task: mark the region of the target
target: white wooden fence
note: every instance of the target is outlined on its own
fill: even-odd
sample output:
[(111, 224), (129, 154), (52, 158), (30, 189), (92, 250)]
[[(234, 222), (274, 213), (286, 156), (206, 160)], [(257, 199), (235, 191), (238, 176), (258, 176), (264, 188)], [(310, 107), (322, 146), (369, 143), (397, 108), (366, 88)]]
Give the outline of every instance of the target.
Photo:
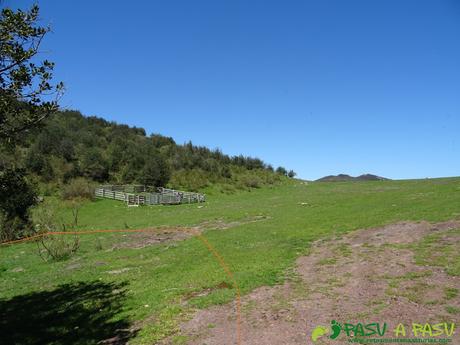
[(168, 204), (197, 203), (205, 202), (205, 195), (199, 193), (187, 192), (164, 188), (157, 188), (155, 193), (150, 191), (156, 189), (148, 186), (141, 186), (131, 185), (127, 186), (119, 185), (103, 185), (95, 189), (95, 196), (101, 198), (107, 198), (125, 202), (129, 205), (145, 205)]

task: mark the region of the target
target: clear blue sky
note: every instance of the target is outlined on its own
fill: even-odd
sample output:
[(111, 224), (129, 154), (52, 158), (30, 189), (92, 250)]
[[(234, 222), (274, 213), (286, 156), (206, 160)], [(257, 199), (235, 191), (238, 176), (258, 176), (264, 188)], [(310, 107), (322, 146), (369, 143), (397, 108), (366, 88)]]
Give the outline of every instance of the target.
[[(46, 58), (56, 62), (56, 78), (65, 82), (67, 91), (62, 103), (64, 107), (77, 109), (88, 115), (95, 115), (119, 122), (144, 127), (147, 131), (172, 136), (179, 144), (188, 141), (213, 148), (219, 147), (226, 153), (256, 156), (272, 164), (294, 169), (301, 178), (315, 179), (327, 174), (346, 173), (354, 175), (369, 172), (392, 178), (416, 178), (460, 175), (460, 0), (349, 0), (283, 1), (221, 0), (113, 1), (40, 1), (42, 22), (51, 24), (54, 32), (45, 41)], [(28, 7), (33, 1), (5, 1), (4, 6)]]

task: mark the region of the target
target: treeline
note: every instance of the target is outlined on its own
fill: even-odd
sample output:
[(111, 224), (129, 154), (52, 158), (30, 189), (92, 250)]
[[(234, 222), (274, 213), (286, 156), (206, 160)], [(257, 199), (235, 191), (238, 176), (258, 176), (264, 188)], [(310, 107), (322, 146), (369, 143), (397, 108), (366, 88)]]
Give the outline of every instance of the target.
[(171, 138), (157, 134), (147, 135), (144, 129), (110, 122), (98, 117), (85, 117), (79, 111), (61, 111), (47, 119), (41, 127), (30, 131), (23, 135), (13, 151), (3, 151), (0, 158), (4, 162), (13, 163), (24, 168), (40, 182), (45, 184), (64, 183), (79, 177), (84, 177), (99, 183), (137, 183), (158, 186), (167, 186), (192, 190), (199, 190), (213, 184), (219, 184), (223, 190), (258, 187), (264, 184), (271, 184), (280, 180), (281, 176), (293, 177), (295, 173), (282, 167), (276, 169), (257, 158), (246, 157), (241, 155), (232, 157), (224, 154), (218, 149), (212, 150), (208, 148), (194, 145), (190, 142), (184, 145), (179, 145)]

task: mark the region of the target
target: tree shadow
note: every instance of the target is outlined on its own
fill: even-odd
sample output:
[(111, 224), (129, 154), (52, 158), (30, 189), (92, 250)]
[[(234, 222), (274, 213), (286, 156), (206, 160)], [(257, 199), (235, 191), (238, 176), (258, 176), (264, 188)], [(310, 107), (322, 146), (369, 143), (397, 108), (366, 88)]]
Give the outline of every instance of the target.
[(19, 344), (23, 345), (40, 344), (66, 345), (101, 344), (124, 344), (137, 333), (131, 326), (129, 321), (121, 317), (123, 302), (126, 298), (127, 283), (106, 283), (95, 281), (93, 282), (83, 282), (61, 285), (52, 291), (36, 292), (14, 297), (8, 300), (0, 300), (0, 344)]

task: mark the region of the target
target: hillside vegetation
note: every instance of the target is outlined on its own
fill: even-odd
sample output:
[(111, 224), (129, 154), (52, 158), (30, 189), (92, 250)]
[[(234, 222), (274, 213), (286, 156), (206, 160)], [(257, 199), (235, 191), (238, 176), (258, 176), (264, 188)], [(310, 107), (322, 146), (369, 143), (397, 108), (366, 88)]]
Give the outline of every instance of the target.
[[(212, 150), (205, 147), (195, 146), (190, 142), (183, 145), (176, 144), (172, 138), (156, 134), (147, 135), (144, 129), (110, 122), (98, 117), (85, 117), (77, 111), (61, 111), (46, 120), (40, 128), (31, 130), (21, 137), (14, 148), (0, 150), (0, 165), (14, 165), (23, 167), (41, 183), (49, 185), (65, 183), (74, 178), (81, 177), (97, 182), (126, 183), (135, 183), (159, 186), (167, 186), (195, 191), (217, 184), (222, 191), (233, 191), (237, 189), (255, 188), (268, 184), (273, 184), (280, 181), (280, 177), (289, 173), (282, 167), (275, 169), (260, 159), (242, 156), (231, 157), (222, 153), (219, 149)], [(290, 177), (295, 174), (291, 170)]]

